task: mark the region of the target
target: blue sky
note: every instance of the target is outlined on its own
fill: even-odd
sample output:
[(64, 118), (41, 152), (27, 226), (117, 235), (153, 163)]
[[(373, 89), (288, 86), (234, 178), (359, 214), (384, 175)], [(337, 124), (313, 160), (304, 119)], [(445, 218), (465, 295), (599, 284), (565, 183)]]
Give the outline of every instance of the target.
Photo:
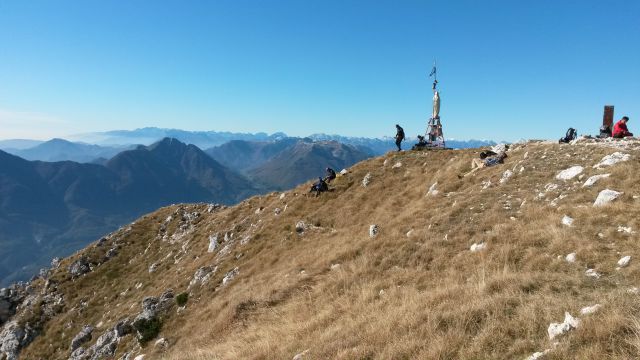
[(196, 130), (285, 132), (297, 136), (320, 132), (356, 136), (394, 135), (394, 123), (401, 123), (409, 135), (422, 133), (431, 110), (431, 82), (428, 76), (433, 60), (437, 59), (442, 101), (441, 113), (446, 137), (515, 140), (522, 138), (559, 138), (570, 125), (583, 133), (597, 133), (605, 103), (616, 105), (616, 118), (628, 114), (630, 130), (640, 131), (640, 1), (332, 1), (244, 1), (128, 1), (0, 0), (0, 138), (47, 138), (85, 132), (153, 126)]

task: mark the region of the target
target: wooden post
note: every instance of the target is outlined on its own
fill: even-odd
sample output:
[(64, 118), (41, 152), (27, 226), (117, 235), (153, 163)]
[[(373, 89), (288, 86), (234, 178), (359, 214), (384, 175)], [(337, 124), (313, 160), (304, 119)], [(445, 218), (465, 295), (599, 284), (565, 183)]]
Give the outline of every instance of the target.
[(603, 122), (603, 126), (609, 128), (607, 129), (612, 129), (614, 114), (614, 106), (612, 105), (605, 105), (604, 108)]

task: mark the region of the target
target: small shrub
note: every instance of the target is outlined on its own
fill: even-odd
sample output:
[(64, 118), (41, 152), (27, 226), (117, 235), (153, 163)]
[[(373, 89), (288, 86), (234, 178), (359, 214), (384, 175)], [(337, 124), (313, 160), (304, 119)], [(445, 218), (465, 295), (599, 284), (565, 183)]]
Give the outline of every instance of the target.
[(188, 293), (184, 292), (179, 294), (176, 297), (176, 301), (177, 305), (182, 307), (183, 306), (187, 303), (188, 299)]
[(153, 318), (149, 320), (145, 319), (141, 319), (132, 324), (138, 333), (138, 339), (140, 344), (143, 345), (149, 341), (155, 338), (159, 333), (162, 325), (161, 321), (157, 318)]

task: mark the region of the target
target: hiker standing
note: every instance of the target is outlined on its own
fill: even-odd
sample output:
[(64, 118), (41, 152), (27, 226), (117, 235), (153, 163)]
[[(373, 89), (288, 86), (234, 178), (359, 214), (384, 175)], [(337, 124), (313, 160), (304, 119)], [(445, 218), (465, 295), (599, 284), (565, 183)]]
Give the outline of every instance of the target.
[(617, 138), (632, 137), (633, 135), (632, 133), (628, 131), (627, 125), (626, 125), (629, 119), (627, 116), (625, 116), (615, 124), (613, 129), (612, 136), (613, 138)]
[(397, 132), (395, 138), (395, 143), (398, 149), (397, 151), (401, 151), (401, 143), (404, 139), (405, 141), (405, 134), (403, 128), (399, 126), (401, 125), (395, 124)]

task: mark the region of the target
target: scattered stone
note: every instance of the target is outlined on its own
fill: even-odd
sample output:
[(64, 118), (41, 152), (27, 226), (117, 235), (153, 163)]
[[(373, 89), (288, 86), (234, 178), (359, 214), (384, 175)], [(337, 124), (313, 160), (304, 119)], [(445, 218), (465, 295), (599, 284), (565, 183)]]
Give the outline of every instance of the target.
[(149, 273), (154, 273), (157, 269), (159, 265), (158, 263), (155, 263), (151, 264), (148, 270)]
[(264, 208), (261, 206), (259, 207), (255, 210), (255, 214), (260, 214), (263, 210)]
[(597, 197), (593, 205), (597, 207), (606, 205), (615, 200), (621, 195), (624, 193), (608, 189), (605, 189), (600, 192)]
[(619, 268), (623, 268), (629, 265), (629, 264), (631, 260), (631, 256), (628, 255), (623, 257), (617, 262)]
[(385, 293), (384, 289), (381, 289), (378, 294), (379, 296), (383, 296)]
[(379, 232), (379, 228), (378, 225), (372, 224), (374, 225), (370, 225), (369, 230), (369, 234), (370, 238), (372, 238), (376, 237)]
[(500, 184), (504, 184), (505, 183), (513, 176), (513, 172), (510, 170), (506, 170), (503, 174), (500, 180)]
[(144, 360), (145, 356), (145, 354), (141, 354), (137, 356), (133, 359), (136, 360)]
[(410, 230), (406, 233), (406, 235), (408, 238), (412, 236), (414, 234), (414, 230), (412, 229)]
[(590, 187), (594, 185), (597, 181), (601, 179), (607, 178), (611, 175), (609, 174), (602, 174), (598, 175), (595, 175), (588, 178), (582, 186), (583, 187)]
[(565, 260), (570, 263), (575, 263), (576, 261), (576, 253), (574, 252), (567, 255), (566, 254)]
[(274, 215), (277, 216), (283, 211), (279, 208), (275, 208), (274, 211)]
[(155, 342), (154, 347), (162, 349), (167, 349), (169, 346), (169, 342), (164, 338), (160, 338)]
[(331, 270), (336, 270), (340, 268), (341, 264), (337, 263), (336, 264), (332, 264), (330, 267)]
[(389, 159), (385, 159), (383, 163), (383, 166), (387, 166), (387, 165), (389, 161)]
[(551, 349), (547, 349), (541, 352), (536, 352), (527, 358), (526, 360), (537, 360), (542, 358), (551, 351)]
[(631, 288), (627, 289), (627, 293), (630, 294), (635, 295), (639, 295), (640, 293), (640, 288), (636, 287), (629, 287)]
[(214, 274), (218, 267), (207, 266), (203, 266), (198, 269), (195, 273), (193, 277), (188, 286), (188, 289), (194, 286), (198, 285), (203, 286), (210, 278)]
[(630, 159), (630, 155), (619, 152), (614, 153), (606, 156), (597, 164), (592, 167), (595, 168), (600, 168), (614, 165), (620, 162), (628, 161)]
[(566, 333), (573, 329), (577, 328), (580, 324), (580, 320), (571, 316), (568, 312), (565, 312), (565, 318), (563, 323), (551, 323), (548, 328), (548, 335), (551, 341), (558, 336)]
[(430, 196), (435, 196), (439, 194), (439, 192), (436, 188), (438, 182), (434, 182), (429, 188), (427, 192), (427, 195)]
[(635, 233), (632, 229), (631, 227), (626, 227), (619, 225), (617, 229), (618, 232), (625, 232), (623, 233), (631, 234)]
[(304, 221), (301, 220), (296, 223), (295, 228), (296, 232), (300, 234), (304, 232), (307, 228), (307, 226)]
[(304, 351), (295, 355), (292, 360), (302, 360), (306, 354), (311, 350), (308, 349)]
[(222, 285), (225, 285), (235, 278), (239, 273), (239, 269), (240, 268), (236, 267), (234, 269), (226, 273), (222, 281)]
[(370, 173), (367, 173), (363, 179), (362, 181), (362, 185), (363, 187), (367, 187), (370, 183), (372, 179), (372, 177)]
[(490, 180), (486, 180), (482, 182), (482, 185), (481, 189), (484, 190), (490, 187), (492, 184)]
[(592, 277), (597, 279), (601, 277), (601, 274), (596, 271), (597, 270), (590, 268), (592, 269), (588, 269), (585, 271), (585, 275), (589, 277)]
[(344, 175), (348, 174), (348, 170), (346, 169), (344, 169), (339, 172), (341, 173), (339, 174)]
[(395, 163), (392, 167), (393, 168), (398, 168), (402, 167), (402, 163), (400, 162)]
[(82, 345), (87, 342), (91, 340), (92, 337), (93, 327), (89, 325), (85, 325), (81, 331), (72, 339), (71, 343), (70, 348), (72, 352), (74, 351)]
[(285, 194), (287, 193), (282, 193), (279, 197), (280, 200), (283, 200), (285, 198)]
[(569, 168), (564, 170), (563, 170), (557, 174), (555, 178), (559, 180), (569, 180), (575, 177), (583, 172), (584, 168), (581, 166), (573, 166)]
[(83, 256), (82, 256), (71, 264), (68, 269), (70, 274), (71, 274), (72, 278), (76, 278), (82, 275), (91, 271), (91, 268), (87, 258)]
[(553, 191), (557, 189), (558, 189), (559, 185), (558, 184), (550, 183), (546, 185), (545, 186), (544, 191), (546, 192)]
[(51, 267), (52, 269), (56, 269), (60, 266), (61, 260), (59, 257), (54, 257), (51, 262)]
[(213, 235), (210, 235), (209, 238), (209, 242), (208, 251), (209, 253), (214, 252), (218, 245), (218, 238), (217, 234)]
[(562, 218), (562, 224), (570, 227), (571, 226), (572, 226), (574, 219), (566, 215)]
[(470, 250), (472, 252), (477, 252), (486, 249), (486, 243), (482, 242), (480, 243), (475, 243), (471, 245)]
[(599, 310), (600, 309), (602, 305), (599, 304), (595, 304), (595, 305), (584, 307), (580, 310), (581, 315), (587, 315), (592, 314)]

